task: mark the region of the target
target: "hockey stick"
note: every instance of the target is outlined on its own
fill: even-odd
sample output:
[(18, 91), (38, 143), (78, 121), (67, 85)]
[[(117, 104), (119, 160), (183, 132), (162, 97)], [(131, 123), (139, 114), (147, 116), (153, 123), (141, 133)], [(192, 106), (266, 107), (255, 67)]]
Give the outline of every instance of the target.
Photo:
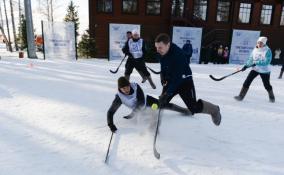
[(247, 66), (246, 67), (244, 70), (242, 69), (239, 70), (227, 75), (220, 78), (216, 78), (211, 75), (209, 75), (210, 78), (216, 81), (220, 81), (224, 79), (237, 73), (245, 71), (248, 67), (249, 68), (256, 66), (254, 63), (253, 65)]
[(152, 73), (156, 74), (160, 74), (162, 72), (160, 71), (161, 72), (156, 71), (151, 68), (147, 66), (146, 66)]
[(112, 141), (113, 135), (115, 133), (112, 132), (111, 136), (108, 147), (107, 153), (105, 158), (105, 162), (107, 165), (108, 158), (110, 147)]
[(121, 65), (125, 59), (127, 55), (125, 55), (123, 59), (121, 61), (119, 65), (115, 71), (111, 70), (109, 70), (110, 72), (114, 74), (117, 73)]
[(160, 154), (157, 150), (156, 148), (156, 144), (157, 136), (159, 131), (157, 130), (159, 130), (160, 120), (161, 112), (161, 108), (159, 108), (158, 117), (158, 119), (155, 133), (154, 137), (154, 141), (153, 146), (154, 156), (158, 159), (160, 159)]
[(208, 76), (215, 81), (220, 81), (224, 79), (237, 73), (242, 72), (242, 70), (237, 70), (239, 71), (236, 71), (232, 73), (227, 75), (220, 78), (216, 78), (211, 75)]

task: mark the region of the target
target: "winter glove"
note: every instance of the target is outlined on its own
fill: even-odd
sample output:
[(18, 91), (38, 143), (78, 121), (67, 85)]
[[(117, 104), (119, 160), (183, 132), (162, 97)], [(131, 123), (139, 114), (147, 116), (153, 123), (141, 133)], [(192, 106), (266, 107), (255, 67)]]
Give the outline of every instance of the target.
[(165, 107), (167, 105), (169, 97), (169, 94), (168, 96), (165, 92), (165, 94), (163, 94), (160, 96), (159, 97), (159, 104), (161, 108)]
[(109, 127), (112, 132), (115, 133), (117, 129), (115, 125), (113, 124), (108, 124)]
[(161, 73), (160, 76), (161, 84), (162, 86), (166, 86), (168, 82), (167, 81), (165, 76)]

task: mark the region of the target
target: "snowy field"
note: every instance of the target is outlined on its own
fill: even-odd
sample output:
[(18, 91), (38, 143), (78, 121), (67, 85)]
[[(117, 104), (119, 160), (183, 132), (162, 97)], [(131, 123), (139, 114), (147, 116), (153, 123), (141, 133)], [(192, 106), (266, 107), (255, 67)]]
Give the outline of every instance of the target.
[[(240, 73), (218, 82), (211, 80), (209, 74), (219, 77), (235, 71), (241, 66), (235, 65), (191, 65), (197, 93), (197, 97), (221, 105), (222, 122), (219, 127), (214, 126), (209, 116), (204, 114), (197, 114), (191, 117), (168, 111), (163, 111), (163, 119), (157, 141), (157, 148), (161, 155), (161, 159), (157, 160), (153, 155), (153, 131), (148, 129), (146, 122), (138, 122), (136, 118), (128, 120), (121, 118), (131, 111), (122, 106), (115, 115), (115, 123), (119, 130), (114, 136), (110, 152), (108, 166), (104, 161), (111, 133), (106, 124), (106, 113), (115, 95), (117, 78), (124, 73), (124, 65), (117, 74), (110, 74), (109, 69), (115, 70), (120, 61), (109, 62), (105, 60), (81, 60), (74, 62), (51, 60), (19, 59), (1, 56), (0, 65), (0, 175), (134, 175), (280, 175), (284, 175), (284, 80), (277, 79), (280, 69), (279, 65), (272, 67), (271, 80), (276, 99), (276, 103), (269, 103), (268, 95), (262, 84), (260, 77), (256, 78), (244, 100), (240, 102), (234, 100), (233, 96), (238, 94), (249, 71)], [(159, 76), (151, 74), (158, 88), (154, 91), (147, 82), (141, 85), (145, 93), (158, 97), (161, 91)], [(130, 79), (140, 83), (141, 79), (135, 70)], [(185, 106), (180, 98), (175, 96), (173, 102)], [(155, 70), (159, 70), (159, 64), (146, 64)], [(149, 116), (154, 118), (157, 111), (151, 111)]]

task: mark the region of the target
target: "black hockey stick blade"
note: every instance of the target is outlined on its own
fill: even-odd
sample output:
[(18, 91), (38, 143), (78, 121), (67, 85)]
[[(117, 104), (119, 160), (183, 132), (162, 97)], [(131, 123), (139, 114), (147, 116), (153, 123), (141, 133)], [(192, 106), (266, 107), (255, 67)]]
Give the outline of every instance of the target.
[(117, 73), (121, 65), (125, 59), (127, 55), (125, 55), (123, 59), (121, 61), (119, 65), (115, 71), (111, 70), (109, 70), (110, 72), (114, 74)]
[(146, 66), (152, 73), (156, 74), (160, 74), (162, 72), (160, 71), (161, 72), (156, 71), (151, 68), (147, 66)]
[(224, 76), (220, 78), (216, 78), (211, 75), (208, 76), (215, 81), (220, 81), (228, 77), (238, 73), (243, 71), (241, 70), (237, 70), (239, 71), (236, 71), (228, 75)]
[(227, 76), (219, 78), (215, 78), (213, 75), (209, 75), (209, 77), (215, 81), (220, 81), (227, 77)]
[(110, 72), (114, 74), (118, 72), (119, 68), (118, 67), (115, 71), (111, 70), (109, 70)]
[(154, 147), (154, 156), (158, 159), (160, 159), (160, 153), (158, 153), (158, 150), (157, 152), (156, 147)]

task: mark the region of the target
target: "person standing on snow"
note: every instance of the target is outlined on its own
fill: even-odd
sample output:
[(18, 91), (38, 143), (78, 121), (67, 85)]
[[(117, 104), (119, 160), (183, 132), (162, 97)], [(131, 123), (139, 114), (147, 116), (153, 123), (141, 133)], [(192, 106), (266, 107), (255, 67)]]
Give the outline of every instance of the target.
[(160, 61), (161, 69), (161, 81), (163, 88), (159, 101), (162, 108), (167, 105), (175, 95), (179, 94), (185, 104), (192, 114), (199, 113), (203, 113), (210, 114), (212, 119), (213, 123), (218, 126), (221, 122), (221, 117), (220, 110), (219, 106), (213, 104), (204, 100), (199, 99), (197, 102), (196, 97), (195, 88), (192, 76), (192, 72), (185, 54), (176, 44), (170, 42), (170, 36), (164, 33), (160, 33), (156, 38), (154, 43), (158, 53), (158, 57)]
[(153, 81), (152, 80), (150, 73), (147, 70), (146, 65), (144, 60), (145, 50), (145, 44), (143, 39), (139, 37), (139, 34), (137, 29), (134, 29), (132, 32), (133, 37), (129, 39), (128, 42), (123, 49), (123, 53), (129, 56), (128, 57), (125, 67), (125, 76), (129, 81), (130, 77), (130, 76), (134, 68), (136, 68), (137, 71), (142, 73), (146, 77), (150, 84), (153, 89), (156, 89), (156, 87)]
[(275, 98), (272, 87), (270, 83), (270, 71), (269, 64), (271, 63), (272, 57), (272, 53), (270, 49), (266, 44), (268, 38), (263, 36), (258, 38), (256, 47), (255, 47), (251, 53), (251, 54), (246, 63), (241, 70), (244, 71), (249, 67), (252, 67), (252, 70), (251, 70), (243, 84), (243, 86), (241, 90), (239, 95), (234, 97), (236, 100), (241, 101), (243, 100), (253, 80), (259, 75), (261, 77), (263, 84), (265, 88), (268, 92), (270, 102), (275, 102)]
[[(133, 110), (132, 111), (129, 115), (123, 117), (126, 119), (129, 119), (134, 117), (137, 112), (142, 110), (146, 107), (152, 106), (152, 104), (159, 104), (159, 103), (158, 99), (148, 95), (146, 97), (146, 101), (145, 98), (144, 93), (140, 86), (136, 83), (131, 83), (124, 77), (120, 77), (118, 80), (118, 91), (107, 113), (107, 122), (109, 127), (112, 132), (116, 132), (117, 128), (114, 123), (113, 121), (113, 117), (115, 113), (121, 105), (122, 104), (123, 104), (129, 108)], [(182, 113), (186, 115), (187, 115), (191, 114), (189, 110), (176, 105), (171, 103), (167, 104), (164, 108), (171, 110)]]
[[(126, 47), (128, 44), (129, 39), (133, 38), (132, 37), (132, 32), (131, 31), (127, 31), (126, 34), (127, 40), (124, 45), (122, 49), (122, 52), (125, 53), (126, 51)], [(142, 83), (144, 83), (147, 79), (143, 74), (141, 71), (137, 71), (140, 75), (142, 78)], [(126, 70), (127, 65), (126, 63), (125, 68)]]
[(187, 40), (185, 44), (183, 45), (182, 49), (185, 53), (188, 60), (187, 60), (190, 64), (190, 62), (192, 55), (193, 51), (191, 42), (189, 41), (191, 40)]

